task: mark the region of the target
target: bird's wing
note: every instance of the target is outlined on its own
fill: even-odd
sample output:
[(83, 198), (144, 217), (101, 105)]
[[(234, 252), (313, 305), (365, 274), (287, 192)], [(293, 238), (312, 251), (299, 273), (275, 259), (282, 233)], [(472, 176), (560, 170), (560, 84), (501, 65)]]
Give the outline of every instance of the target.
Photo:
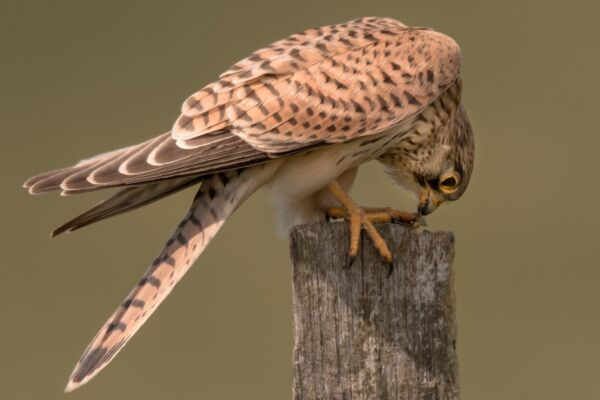
[(69, 379), (66, 391), (71, 391), (88, 381), (110, 362), (168, 295), (176, 284), (188, 270), (214, 237), (229, 215), (250, 195), (257, 189), (273, 171), (267, 166), (214, 174), (205, 178), (190, 209), (162, 250), (139, 282), (130, 293), (120, 307), (111, 315), (84, 352)]
[(45, 173), (29, 179), (24, 185), (33, 194), (56, 190), (69, 194), (109, 187), (140, 184), (189, 175), (203, 175), (260, 163), (306, 149), (377, 133), (400, 123), (417, 114), (446, 90), (458, 77), (460, 62), (460, 48), (449, 36), (422, 28), (408, 28), (395, 20), (379, 18), (363, 18), (346, 23), (308, 30), (269, 45), (234, 65), (216, 81), (187, 99), (182, 106), (182, 114), (175, 123), (173, 130), (141, 144), (96, 156), (69, 167)]
[(203, 179), (195, 176), (187, 176), (183, 177), (153, 182), (147, 184), (124, 187), (108, 198), (104, 200), (92, 208), (63, 224), (52, 232), (53, 237), (66, 232), (70, 232), (107, 218), (127, 212), (131, 211), (198, 183)]
[(346, 23), (308, 30), (271, 44), (234, 65), (215, 82), (210, 84), (186, 100), (182, 107), (182, 113), (172, 129), (172, 137), (181, 145), (187, 142), (223, 129), (228, 130), (256, 148), (272, 155), (318, 144), (342, 142), (366, 135), (374, 134), (399, 123), (418, 113), (448, 88), (458, 77), (460, 65), (460, 49), (454, 40), (445, 35), (424, 28), (408, 28), (397, 21), (385, 18), (363, 18)]
[(190, 140), (179, 146), (168, 132), (140, 144), (98, 155), (80, 162), (72, 166), (44, 173), (28, 179), (24, 184), (31, 194), (38, 194), (61, 189), (63, 194), (73, 194), (98, 189), (118, 186), (146, 184), (158, 181), (192, 175), (205, 175), (217, 172), (256, 164), (269, 160), (269, 155), (254, 148), (238, 137), (226, 131), (219, 131)]

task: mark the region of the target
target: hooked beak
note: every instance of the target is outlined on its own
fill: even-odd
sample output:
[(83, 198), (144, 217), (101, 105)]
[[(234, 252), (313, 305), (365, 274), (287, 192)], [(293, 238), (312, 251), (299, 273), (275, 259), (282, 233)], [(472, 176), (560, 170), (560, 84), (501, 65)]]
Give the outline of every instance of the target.
[(419, 196), (418, 213), (423, 216), (431, 214), (434, 211), (442, 204), (444, 200), (439, 198), (429, 189), (424, 189)]

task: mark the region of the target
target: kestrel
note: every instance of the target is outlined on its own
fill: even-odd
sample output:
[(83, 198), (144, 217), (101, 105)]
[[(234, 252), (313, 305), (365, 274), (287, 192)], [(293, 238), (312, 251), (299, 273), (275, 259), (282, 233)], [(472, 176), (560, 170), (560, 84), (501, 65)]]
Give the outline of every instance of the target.
[[(200, 185), (191, 207), (144, 276), (92, 340), (71, 375), (65, 391), (71, 391), (90, 380), (111, 361), (172, 290), (228, 218), (259, 187), (267, 187), (278, 210), (283, 232), (294, 225), (331, 217), (350, 220), (350, 258), (356, 256), (362, 228), (373, 241), (385, 261), (391, 262), (392, 255), (372, 222), (396, 221), (415, 226), (443, 202), (459, 198), (467, 187), (473, 166), (474, 144), (472, 131), (461, 102), (460, 50), (454, 39), (430, 29), (409, 27), (393, 19), (369, 17), (304, 31), (273, 43), (243, 59), (183, 103), (181, 114), (170, 131), (140, 144), (93, 156), (69, 167), (44, 173), (27, 180), (24, 186), (32, 195), (57, 190), (66, 195), (116, 187), (120, 188), (114, 195), (53, 231), (54, 236), (139, 207), (193, 185)], [(360, 207), (348, 195), (359, 165), (373, 159), (380, 161), (395, 180), (419, 198), (417, 213)]]

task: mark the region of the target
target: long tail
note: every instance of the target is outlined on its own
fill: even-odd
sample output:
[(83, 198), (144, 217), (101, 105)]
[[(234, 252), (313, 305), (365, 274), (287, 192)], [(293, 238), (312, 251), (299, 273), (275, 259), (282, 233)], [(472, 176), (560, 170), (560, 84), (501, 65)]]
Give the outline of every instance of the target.
[(94, 338), (81, 357), (69, 379), (65, 391), (71, 391), (87, 382), (109, 363), (150, 316), (156, 308), (168, 295), (175, 285), (187, 271), (216, 234), (227, 218), (239, 205), (271, 176), (272, 168), (266, 165), (246, 169), (215, 174), (206, 178), (203, 182), (189, 210), (161, 252), (136, 286), (121, 305), (111, 316)]

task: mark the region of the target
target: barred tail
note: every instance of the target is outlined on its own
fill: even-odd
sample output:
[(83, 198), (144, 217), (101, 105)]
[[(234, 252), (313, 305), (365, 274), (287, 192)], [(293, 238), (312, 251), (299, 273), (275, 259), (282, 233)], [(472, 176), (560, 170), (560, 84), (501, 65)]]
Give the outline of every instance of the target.
[(204, 180), (188, 212), (151, 266), (118, 309), (112, 315), (94, 338), (81, 357), (69, 379), (65, 391), (71, 391), (87, 382), (109, 363), (150, 316), (159, 304), (164, 300), (216, 234), (229, 215), (272, 174), (270, 166), (264, 165), (246, 169), (214, 174)]

